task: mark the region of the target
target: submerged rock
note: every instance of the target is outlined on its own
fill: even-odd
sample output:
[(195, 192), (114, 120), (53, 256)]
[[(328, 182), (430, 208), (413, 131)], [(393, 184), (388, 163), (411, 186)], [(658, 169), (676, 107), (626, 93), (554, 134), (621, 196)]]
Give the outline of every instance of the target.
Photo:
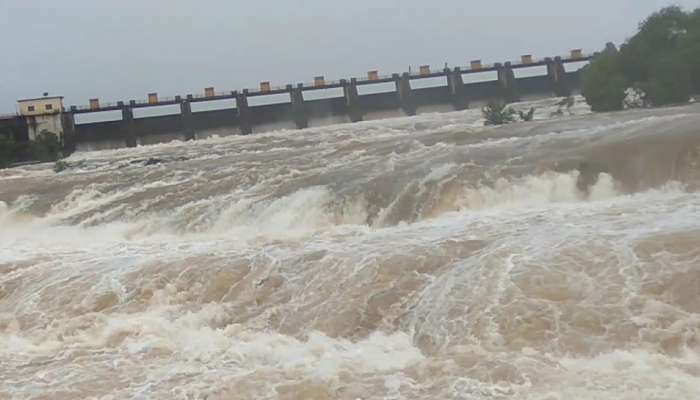
[(579, 190), (587, 195), (590, 194), (590, 188), (595, 185), (598, 181), (600, 174), (608, 172), (607, 168), (603, 165), (594, 163), (590, 163), (586, 161), (582, 161), (577, 168), (580, 173), (577, 180), (577, 187)]
[(144, 166), (156, 165), (158, 164), (165, 163), (165, 160), (164, 160), (157, 158), (149, 158), (144, 162)]

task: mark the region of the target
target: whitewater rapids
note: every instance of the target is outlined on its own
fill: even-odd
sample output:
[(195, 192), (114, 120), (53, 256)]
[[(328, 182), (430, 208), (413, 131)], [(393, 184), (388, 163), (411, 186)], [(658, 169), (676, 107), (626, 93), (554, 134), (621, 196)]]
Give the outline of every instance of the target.
[(536, 121), (484, 129), (478, 110), (410, 117), (135, 148), (75, 153), (67, 170), (55, 174), (49, 164), (0, 171), (0, 399), (458, 399), (463, 400), (700, 399), (700, 105), (592, 115), (578, 97), (576, 106), (557, 114), (557, 99), (515, 105), (520, 108), (537, 107)]

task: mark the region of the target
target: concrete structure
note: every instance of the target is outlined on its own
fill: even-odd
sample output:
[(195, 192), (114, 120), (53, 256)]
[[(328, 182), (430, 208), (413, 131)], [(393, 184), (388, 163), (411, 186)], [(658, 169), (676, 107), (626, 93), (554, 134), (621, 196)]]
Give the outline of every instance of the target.
[[(392, 77), (395, 83), (397, 96), (398, 96), (398, 102), (400, 107), (406, 115), (411, 116), (416, 115), (417, 111), (417, 107), (414, 99), (410, 82), (410, 77), (409, 73), (404, 73), (401, 75), (394, 73)], [(426, 76), (430, 73), (426, 74), (421, 73), (421, 76)]]
[(352, 78), (349, 83), (345, 80), (341, 80), (341, 84), (343, 88), (344, 97), (346, 110), (351, 122), (358, 122), (363, 120), (363, 111), (360, 104), (356, 78)]
[(519, 94), (513, 69), (511, 62), (506, 62), (505, 65), (497, 64), (495, 66), (497, 73), (497, 78), (499, 86), (500, 97), (507, 103), (519, 101)]
[(297, 128), (299, 129), (303, 129), (308, 127), (308, 118), (304, 102), (303, 91), (303, 84), (300, 84), (296, 87), (292, 87), (292, 85), (287, 85), (287, 89), (290, 94), (292, 109), (293, 119)]
[(180, 107), (182, 118), (182, 124), (181, 129), (183, 133), (185, 140), (195, 140), (195, 129), (192, 118), (192, 114), (191, 105), (189, 101), (180, 99), (175, 99), (180, 102)]
[(234, 95), (236, 99), (238, 115), (239, 125), (240, 130), (243, 135), (247, 135), (252, 133), (252, 128), (251, 115), (247, 97), (248, 95), (248, 90), (243, 90), (243, 92), (239, 94), (234, 91)]
[[(282, 126), (302, 129), (319, 123), (356, 122), (379, 115), (386, 116), (399, 111), (405, 115), (415, 115), (424, 110), (464, 110), (474, 103), (497, 99), (507, 102), (517, 101), (523, 96), (532, 97), (567, 96), (580, 86), (579, 70), (567, 72), (564, 66), (568, 63), (581, 63), (591, 59), (577, 49), (565, 58), (560, 57), (537, 59), (530, 55), (521, 56), (518, 62), (489, 65), (477, 60), (471, 61), (468, 66), (432, 71), (428, 65), (421, 66), (416, 74), (406, 73), (382, 76), (376, 71), (369, 71), (364, 79), (353, 78), (331, 82), (319, 75), (308, 85), (301, 84), (272, 87), (269, 81), (261, 82), (258, 89), (216, 93), (213, 87), (206, 88), (203, 95), (177, 96), (173, 99), (160, 99), (156, 93), (149, 93), (144, 100), (103, 104), (96, 97), (85, 107), (71, 106), (69, 111), (64, 110), (59, 98), (52, 98), (51, 112), (58, 110), (55, 115), (37, 111), (47, 98), (24, 100), (20, 106), (21, 114), (12, 121), (2, 121), (23, 136), (31, 141), (42, 128), (61, 133), (66, 153), (73, 151), (78, 144), (105, 141), (119, 141), (130, 147), (143, 143), (154, 143), (152, 136), (192, 140), (220, 130), (224, 132), (239, 132), (245, 135)], [(139, 117), (134, 115), (134, 109), (170, 105), (180, 107), (177, 112), (164, 115)], [(76, 121), (74, 116), (109, 111), (121, 113), (121, 119), (96, 122)], [(340, 89), (342, 94), (335, 97), (305, 100), (304, 91)], [(191, 104), (213, 102), (219, 100), (233, 100), (235, 107), (216, 105), (220, 108), (194, 111)], [(249, 98), (288, 95), (288, 102), (250, 105)], [(515, 69), (546, 68), (546, 75), (516, 78)], [(395, 90), (361, 94), (359, 87), (393, 84)], [(444, 86), (411, 85), (412, 80), (443, 78)], [(472, 74), (489, 78), (466, 83), (464, 77)], [(40, 128), (36, 118), (49, 121)], [(30, 112), (29, 106), (32, 101), (38, 102)]]
[(16, 141), (28, 141), (28, 128), (26, 124), (26, 120), (24, 118), (17, 115), (2, 115), (0, 118), (0, 137), (5, 136), (15, 140)]
[(25, 119), (28, 130), (27, 138), (32, 141), (35, 140), (41, 132), (46, 131), (56, 134), (62, 142), (63, 138), (63, 125), (62, 121), (63, 105), (63, 96), (51, 96), (45, 95), (44, 97), (18, 100), (19, 115)]
[(567, 79), (567, 75), (561, 57), (557, 57), (553, 60), (547, 57), (545, 60), (547, 68), (547, 75), (550, 81), (553, 93), (557, 96), (568, 96), (572, 93)]
[(125, 143), (127, 147), (136, 147), (137, 144), (135, 130), (135, 125), (133, 112), (132, 103), (128, 106), (123, 104), (121, 101), (119, 105), (122, 113), (123, 129), (125, 139)]
[(452, 71), (448, 67), (444, 71), (447, 77), (448, 83), (449, 95), (452, 103), (455, 110), (463, 110), (468, 108), (469, 104), (464, 88), (464, 85), (461, 68), (456, 66)]

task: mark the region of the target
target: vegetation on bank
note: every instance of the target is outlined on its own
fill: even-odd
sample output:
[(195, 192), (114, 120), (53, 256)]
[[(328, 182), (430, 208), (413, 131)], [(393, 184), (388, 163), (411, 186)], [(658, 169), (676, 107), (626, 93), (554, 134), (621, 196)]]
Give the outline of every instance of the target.
[(522, 122), (532, 121), (535, 113), (535, 108), (531, 107), (527, 112), (523, 111), (516, 111), (508, 105), (498, 101), (493, 100), (488, 102), (488, 104), (482, 108), (482, 115), (484, 119), (484, 125), (488, 126), (491, 125), (501, 125), (516, 122), (516, 116), (518, 116)]
[(10, 132), (2, 131), (0, 134), (0, 169), (9, 166), (14, 163), (34, 161), (41, 161), (45, 162), (58, 160), (61, 156), (61, 144), (57, 135), (48, 131), (43, 131), (37, 136), (36, 141), (16, 142)]
[(641, 98), (634, 105), (649, 105), (658, 106), (689, 101), (692, 94), (700, 93), (700, 8), (692, 12), (684, 12), (680, 7), (667, 7), (653, 14), (640, 24), (638, 33), (627, 41), (618, 51), (613, 46), (609, 46), (592, 60), (591, 64), (584, 69), (582, 77), (582, 92), (593, 111), (610, 111), (622, 109), (630, 104), (625, 101), (631, 92)]
[(494, 101), (490, 101), (487, 105), (482, 108), (482, 115), (485, 121), (484, 125), (500, 125), (515, 122), (516, 111), (504, 104)]
[(526, 112), (522, 111), (522, 110), (517, 112), (521, 120), (525, 122), (532, 121), (534, 117), (535, 109), (536, 108), (532, 107)]

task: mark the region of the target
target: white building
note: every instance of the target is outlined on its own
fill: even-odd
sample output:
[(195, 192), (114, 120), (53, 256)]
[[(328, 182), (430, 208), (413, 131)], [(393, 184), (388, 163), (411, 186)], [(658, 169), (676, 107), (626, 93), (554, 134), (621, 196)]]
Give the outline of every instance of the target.
[(64, 110), (62, 96), (55, 96), (51, 97), (46, 94), (44, 97), (38, 98), (18, 100), (19, 114), (26, 118), (28, 129), (28, 138), (33, 142), (42, 131), (48, 131), (57, 135), (60, 141), (63, 142), (63, 133), (62, 114)]

